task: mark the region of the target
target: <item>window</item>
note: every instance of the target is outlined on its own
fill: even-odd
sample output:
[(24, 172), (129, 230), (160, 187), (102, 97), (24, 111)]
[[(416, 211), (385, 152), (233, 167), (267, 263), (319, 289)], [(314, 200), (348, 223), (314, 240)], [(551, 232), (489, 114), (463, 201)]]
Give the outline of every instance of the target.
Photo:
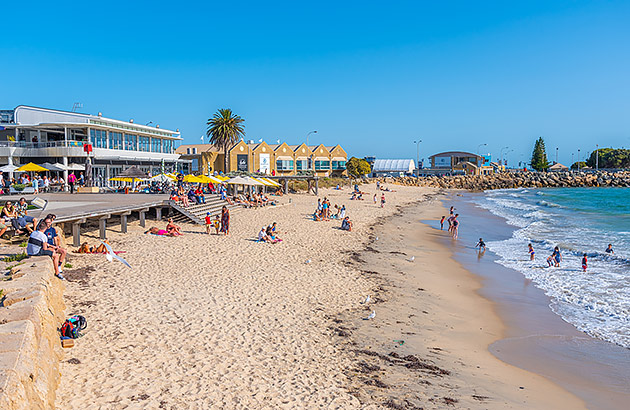
[(187, 154), (188, 155), (192, 154), (191, 153), (191, 149), (190, 148), (186, 148)]
[(95, 148), (107, 148), (107, 132), (102, 130), (91, 129), (90, 132), (90, 136), (92, 144)]
[(158, 138), (151, 138), (151, 152), (157, 152), (157, 153), (161, 152), (161, 140)]
[(139, 151), (148, 152), (150, 151), (150, 138), (148, 137), (140, 136), (139, 139)]
[(315, 160), (315, 170), (330, 170), (330, 161), (326, 160)]
[(296, 160), (296, 170), (307, 170), (309, 169), (308, 164), (309, 161), (306, 159), (302, 159), (304, 160)]
[(137, 135), (129, 134), (125, 134), (125, 150), (129, 150), (136, 151), (138, 150), (138, 139)]
[(281, 171), (284, 170), (293, 170), (293, 160), (277, 160), (276, 167), (276, 169)]
[(199, 161), (197, 158), (193, 158), (192, 161), (191, 166), (192, 172), (196, 172), (199, 171)]
[(344, 170), (346, 167), (346, 161), (332, 161), (332, 169), (335, 170)]
[(109, 132), (110, 141), (109, 142), (109, 148), (112, 149), (123, 149), (122, 133), (116, 132)]
[(165, 153), (172, 153), (173, 146), (173, 142), (174, 141), (165, 139), (165, 140), (162, 141), (162, 152)]

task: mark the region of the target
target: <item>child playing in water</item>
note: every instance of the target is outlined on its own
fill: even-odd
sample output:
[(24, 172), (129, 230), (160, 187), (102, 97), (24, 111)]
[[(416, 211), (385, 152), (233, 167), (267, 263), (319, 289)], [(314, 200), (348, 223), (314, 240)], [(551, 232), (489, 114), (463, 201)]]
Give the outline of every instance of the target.
[(528, 245), (528, 252), (530, 256), (530, 260), (532, 260), (533, 261), (535, 257), (535, 252), (531, 243), (529, 244)]
[(482, 238), (479, 238), (479, 241), (475, 247), (475, 248), (479, 247), (479, 251), (482, 251), (482, 249), (484, 253), (486, 249), (486, 245)]
[(587, 255), (585, 252), (583, 255), (582, 262), (582, 266), (583, 272), (585, 272), (587, 271), (588, 263)]
[(445, 222), (445, 216), (442, 216), (440, 222), (440, 223), (441, 228), (439, 229), (443, 230), (444, 220)]

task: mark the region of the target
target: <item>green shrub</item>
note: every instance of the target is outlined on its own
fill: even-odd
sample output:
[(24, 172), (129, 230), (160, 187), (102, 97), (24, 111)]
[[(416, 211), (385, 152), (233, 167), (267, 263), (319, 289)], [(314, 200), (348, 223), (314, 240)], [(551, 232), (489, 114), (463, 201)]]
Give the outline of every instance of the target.
[(25, 253), (16, 254), (8, 256), (2, 259), (3, 262), (10, 262), (21, 261), (24, 259), (28, 258), (28, 255), (24, 252)]

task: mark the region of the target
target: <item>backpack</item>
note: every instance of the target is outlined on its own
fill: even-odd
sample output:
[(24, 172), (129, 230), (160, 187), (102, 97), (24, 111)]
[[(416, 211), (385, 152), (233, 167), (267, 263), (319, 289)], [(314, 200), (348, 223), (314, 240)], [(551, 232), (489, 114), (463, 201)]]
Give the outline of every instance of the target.
[(60, 330), (61, 336), (63, 338), (68, 338), (75, 339), (81, 336), (79, 332), (87, 327), (87, 321), (84, 317), (79, 315), (75, 315), (66, 320), (62, 326)]

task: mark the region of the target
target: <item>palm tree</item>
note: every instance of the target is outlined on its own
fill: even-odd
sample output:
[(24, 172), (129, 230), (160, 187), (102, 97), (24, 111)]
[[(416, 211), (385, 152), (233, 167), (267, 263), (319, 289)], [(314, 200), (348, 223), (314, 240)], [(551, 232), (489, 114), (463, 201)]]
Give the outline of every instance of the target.
[(245, 121), (239, 116), (233, 114), (232, 109), (219, 109), (207, 122), (207, 135), (210, 139), (210, 143), (222, 148), (224, 152), (224, 173), (228, 171), (228, 151), (240, 138), (245, 136), (244, 126), (241, 124)]

